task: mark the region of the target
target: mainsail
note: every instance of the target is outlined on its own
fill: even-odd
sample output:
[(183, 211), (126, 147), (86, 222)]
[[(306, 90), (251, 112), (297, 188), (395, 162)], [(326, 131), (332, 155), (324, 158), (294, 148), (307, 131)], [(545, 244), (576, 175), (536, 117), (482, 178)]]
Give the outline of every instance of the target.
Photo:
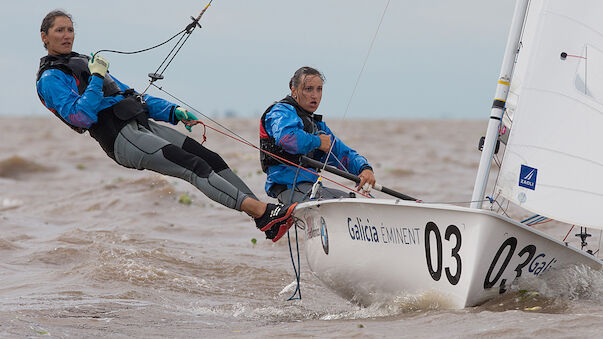
[(603, 0), (531, 0), (526, 18), (520, 51), (517, 60), (506, 105), (507, 112), (513, 121), (496, 187), (505, 198), (528, 210), (560, 221), (583, 226), (603, 228)]

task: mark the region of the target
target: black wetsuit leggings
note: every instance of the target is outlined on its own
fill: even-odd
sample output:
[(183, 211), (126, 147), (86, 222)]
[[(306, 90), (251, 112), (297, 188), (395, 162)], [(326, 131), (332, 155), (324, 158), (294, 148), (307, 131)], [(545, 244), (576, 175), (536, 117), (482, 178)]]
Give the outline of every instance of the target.
[(174, 129), (148, 120), (149, 129), (135, 121), (131, 121), (121, 129), (115, 141), (115, 160), (121, 165), (129, 168), (148, 169), (162, 174), (180, 178), (191, 183), (211, 199), (229, 208), (241, 211), (241, 204), (246, 197), (257, 199), (250, 189), (228, 166), (218, 154), (206, 148), (193, 139), (188, 137)]

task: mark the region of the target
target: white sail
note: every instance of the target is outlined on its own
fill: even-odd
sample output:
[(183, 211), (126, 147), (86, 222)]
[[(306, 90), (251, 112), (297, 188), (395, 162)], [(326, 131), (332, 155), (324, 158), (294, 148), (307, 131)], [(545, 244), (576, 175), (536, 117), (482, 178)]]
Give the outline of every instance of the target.
[(528, 210), (560, 221), (583, 226), (603, 228), (603, 9), (603, 0), (532, 0), (528, 11), (521, 48), (513, 75), (510, 92), (506, 107), (514, 121), (506, 148), (496, 188), (504, 197)]

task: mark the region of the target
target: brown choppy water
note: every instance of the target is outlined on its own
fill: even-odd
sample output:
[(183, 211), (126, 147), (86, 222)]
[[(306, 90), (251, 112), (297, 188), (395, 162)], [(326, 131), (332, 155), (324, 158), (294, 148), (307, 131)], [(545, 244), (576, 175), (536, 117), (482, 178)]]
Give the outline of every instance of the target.
[[(79, 136), (56, 119), (1, 117), (0, 128), (0, 337), (138, 337), (142, 338), (191, 337), (332, 337), (336, 338), (365, 337), (560, 337), (599, 336), (603, 325), (603, 273), (578, 267), (555, 271), (543, 279), (521, 281), (515, 291), (478, 307), (449, 311), (439, 305), (437, 296), (400, 297), (362, 307), (349, 303), (325, 288), (309, 271), (302, 254), (302, 300), (288, 301), (294, 277), (286, 238), (276, 244), (264, 239), (247, 215), (229, 210), (210, 201), (186, 182), (149, 172), (125, 169), (112, 162), (89, 136)], [(452, 121), (334, 121), (329, 125), (350, 145), (369, 157), (382, 184), (428, 202), (464, 202), (470, 199), (479, 156), (475, 146), (486, 125), (482, 122)], [(218, 151), (259, 195), (266, 199), (257, 151), (209, 130), (206, 146)], [(234, 119), (221, 122), (257, 145), (257, 119)], [(540, 228), (561, 239), (568, 230), (565, 225), (548, 223)], [(594, 231), (589, 241), (596, 246), (600, 232)], [(203, 129), (196, 126), (192, 135), (200, 139)], [(181, 196), (190, 196), (191, 204), (179, 203)]]

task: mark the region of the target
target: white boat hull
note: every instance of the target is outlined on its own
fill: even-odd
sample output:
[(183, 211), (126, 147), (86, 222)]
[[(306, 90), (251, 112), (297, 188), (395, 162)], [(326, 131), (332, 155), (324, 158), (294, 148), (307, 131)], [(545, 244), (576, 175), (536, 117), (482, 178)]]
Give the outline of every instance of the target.
[(295, 210), (298, 225), (305, 226), (305, 252), (310, 269), (324, 284), (343, 297), (362, 304), (370, 304), (379, 297), (416, 296), (436, 294), (444, 307), (459, 308), (477, 305), (505, 291), (518, 276), (537, 276), (551, 269), (567, 265), (586, 265), (596, 269), (600, 269), (603, 263), (591, 255), (567, 246), (543, 233), (489, 211), (446, 205), (434, 205), (396, 200), (372, 199), (339, 199), (301, 203)]

